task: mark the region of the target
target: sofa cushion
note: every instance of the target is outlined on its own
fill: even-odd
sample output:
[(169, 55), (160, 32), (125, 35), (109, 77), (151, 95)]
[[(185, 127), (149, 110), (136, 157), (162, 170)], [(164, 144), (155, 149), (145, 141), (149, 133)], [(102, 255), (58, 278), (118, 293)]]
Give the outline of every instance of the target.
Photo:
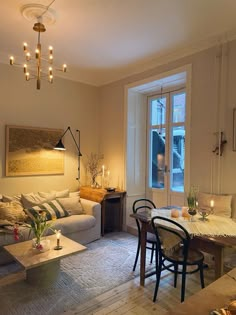
[(21, 202), (21, 194), (16, 195), (12, 196), (4, 195), (2, 196), (2, 200), (3, 202), (7, 202), (16, 201)]
[(24, 209), (25, 213), (32, 219), (33, 219), (38, 216), (39, 212), (44, 211), (46, 212), (46, 219), (49, 220), (61, 218), (67, 216), (69, 216), (69, 214), (60, 203), (56, 200), (52, 200), (52, 201), (41, 204), (27, 209)]
[(79, 196), (75, 197), (61, 198), (57, 198), (57, 199), (63, 206), (66, 211), (68, 211), (69, 215), (73, 215), (76, 214), (80, 215), (80, 214), (84, 213), (84, 211), (82, 205), (81, 205)]
[(66, 189), (62, 191), (54, 191), (56, 190), (50, 191), (56, 194), (56, 198), (62, 198), (69, 197), (69, 189)]
[[(61, 218), (53, 222), (53, 229), (60, 230), (63, 235), (66, 235), (71, 233), (75, 233), (81, 231), (88, 230), (96, 225), (96, 220), (94, 216), (82, 214), (80, 215), (74, 215), (67, 217)], [(49, 232), (52, 234), (50, 231)]]
[(38, 195), (44, 199), (46, 199), (48, 201), (55, 200), (56, 198), (56, 192), (38, 192)]
[(25, 209), (26, 208), (30, 208), (39, 204), (41, 204), (47, 201), (46, 198), (42, 198), (39, 194), (35, 193), (30, 193), (28, 194), (21, 194), (21, 201)]
[(210, 201), (213, 200), (214, 200), (214, 214), (217, 215), (227, 217), (231, 217), (231, 205), (232, 195), (219, 195), (215, 194), (203, 193), (200, 192), (198, 195), (198, 201), (199, 207), (210, 208)]
[(6, 220), (12, 222), (23, 222), (26, 218), (26, 216), (23, 210), (23, 209), (22, 205), (18, 202), (17, 201), (14, 201), (10, 202), (0, 202), (0, 219), (2, 220)]

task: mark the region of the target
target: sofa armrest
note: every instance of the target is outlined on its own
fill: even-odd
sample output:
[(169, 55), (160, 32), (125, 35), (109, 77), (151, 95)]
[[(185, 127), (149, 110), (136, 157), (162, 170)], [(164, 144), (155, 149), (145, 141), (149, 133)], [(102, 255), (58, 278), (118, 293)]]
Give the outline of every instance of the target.
[(101, 204), (98, 203), (93, 201), (81, 198), (80, 197), (80, 201), (83, 208), (86, 214), (91, 215), (92, 215), (96, 218), (102, 219), (101, 218)]

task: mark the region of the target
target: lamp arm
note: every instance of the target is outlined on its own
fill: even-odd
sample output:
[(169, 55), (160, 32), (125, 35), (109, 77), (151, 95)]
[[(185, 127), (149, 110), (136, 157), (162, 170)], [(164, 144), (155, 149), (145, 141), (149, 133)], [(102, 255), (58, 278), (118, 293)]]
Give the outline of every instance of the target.
[[(78, 150), (79, 155), (81, 155), (79, 146), (78, 145), (72, 132), (71, 131), (70, 127), (68, 127), (68, 131), (69, 130), (75, 144)], [(79, 133), (79, 130), (78, 131)]]

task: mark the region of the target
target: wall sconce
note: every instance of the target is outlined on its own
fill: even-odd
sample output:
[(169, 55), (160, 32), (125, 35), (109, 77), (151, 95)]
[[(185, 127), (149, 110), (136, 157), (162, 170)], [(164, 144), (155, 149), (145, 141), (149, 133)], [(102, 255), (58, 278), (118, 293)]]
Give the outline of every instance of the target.
[(62, 139), (68, 131), (69, 131), (78, 151), (78, 177), (76, 178), (79, 182), (80, 178), (80, 158), (82, 155), (80, 151), (80, 130), (77, 129), (76, 131), (78, 134), (78, 143), (77, 143), (75, 138), (71, 130), (70, 126), (68, 126), (66, 130), (62, 135), (60, 139), (54, 148), (56, 150), (58, 150), (65, 151), (66, 149), (62, 142)]

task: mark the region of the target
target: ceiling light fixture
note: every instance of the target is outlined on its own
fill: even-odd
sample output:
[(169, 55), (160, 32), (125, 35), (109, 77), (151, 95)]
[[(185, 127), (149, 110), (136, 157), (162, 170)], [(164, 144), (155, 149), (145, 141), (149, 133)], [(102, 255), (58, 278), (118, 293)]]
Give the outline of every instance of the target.
[[(40, 38), (41, 34), (47, 30), (42, 22), (42, 19), (45, 14), (49, 12), (50, 7), (55, 0), (54, 0), (47, 6), (39, 5), (26, 5), (22, 7), (22, 14), (27, 18), (25, 14), (31, 14), (30, 19), (33, 14), (37, 21), (34, 25), (32, 29), (38, 33), (38, 37), (37, 46), (33, 54), (29, 49), (27, 43), (23, 43), (23, 49), (25, 56), (25, 62), (21, 64), (16, 63), (14, 56), (10, 56), (10, 65), (18, 66), (23, 68), (24, 73), (26, 81), (28, 81), (32, 79), (36, 79), (36, 85), (37, 89), (41, 89), (41, 80), (47, 77), (48, 83), (53, 83), (53, 47), (49, 46), (47, 54), (43, 54), (42, 49)], [(55, 68), (55, 70), (65, 72), (67, 71), (67, 65), (63, 64), (61, 68)], [(43, 66), (46, 61), (50, 65), (47, 67)]]

